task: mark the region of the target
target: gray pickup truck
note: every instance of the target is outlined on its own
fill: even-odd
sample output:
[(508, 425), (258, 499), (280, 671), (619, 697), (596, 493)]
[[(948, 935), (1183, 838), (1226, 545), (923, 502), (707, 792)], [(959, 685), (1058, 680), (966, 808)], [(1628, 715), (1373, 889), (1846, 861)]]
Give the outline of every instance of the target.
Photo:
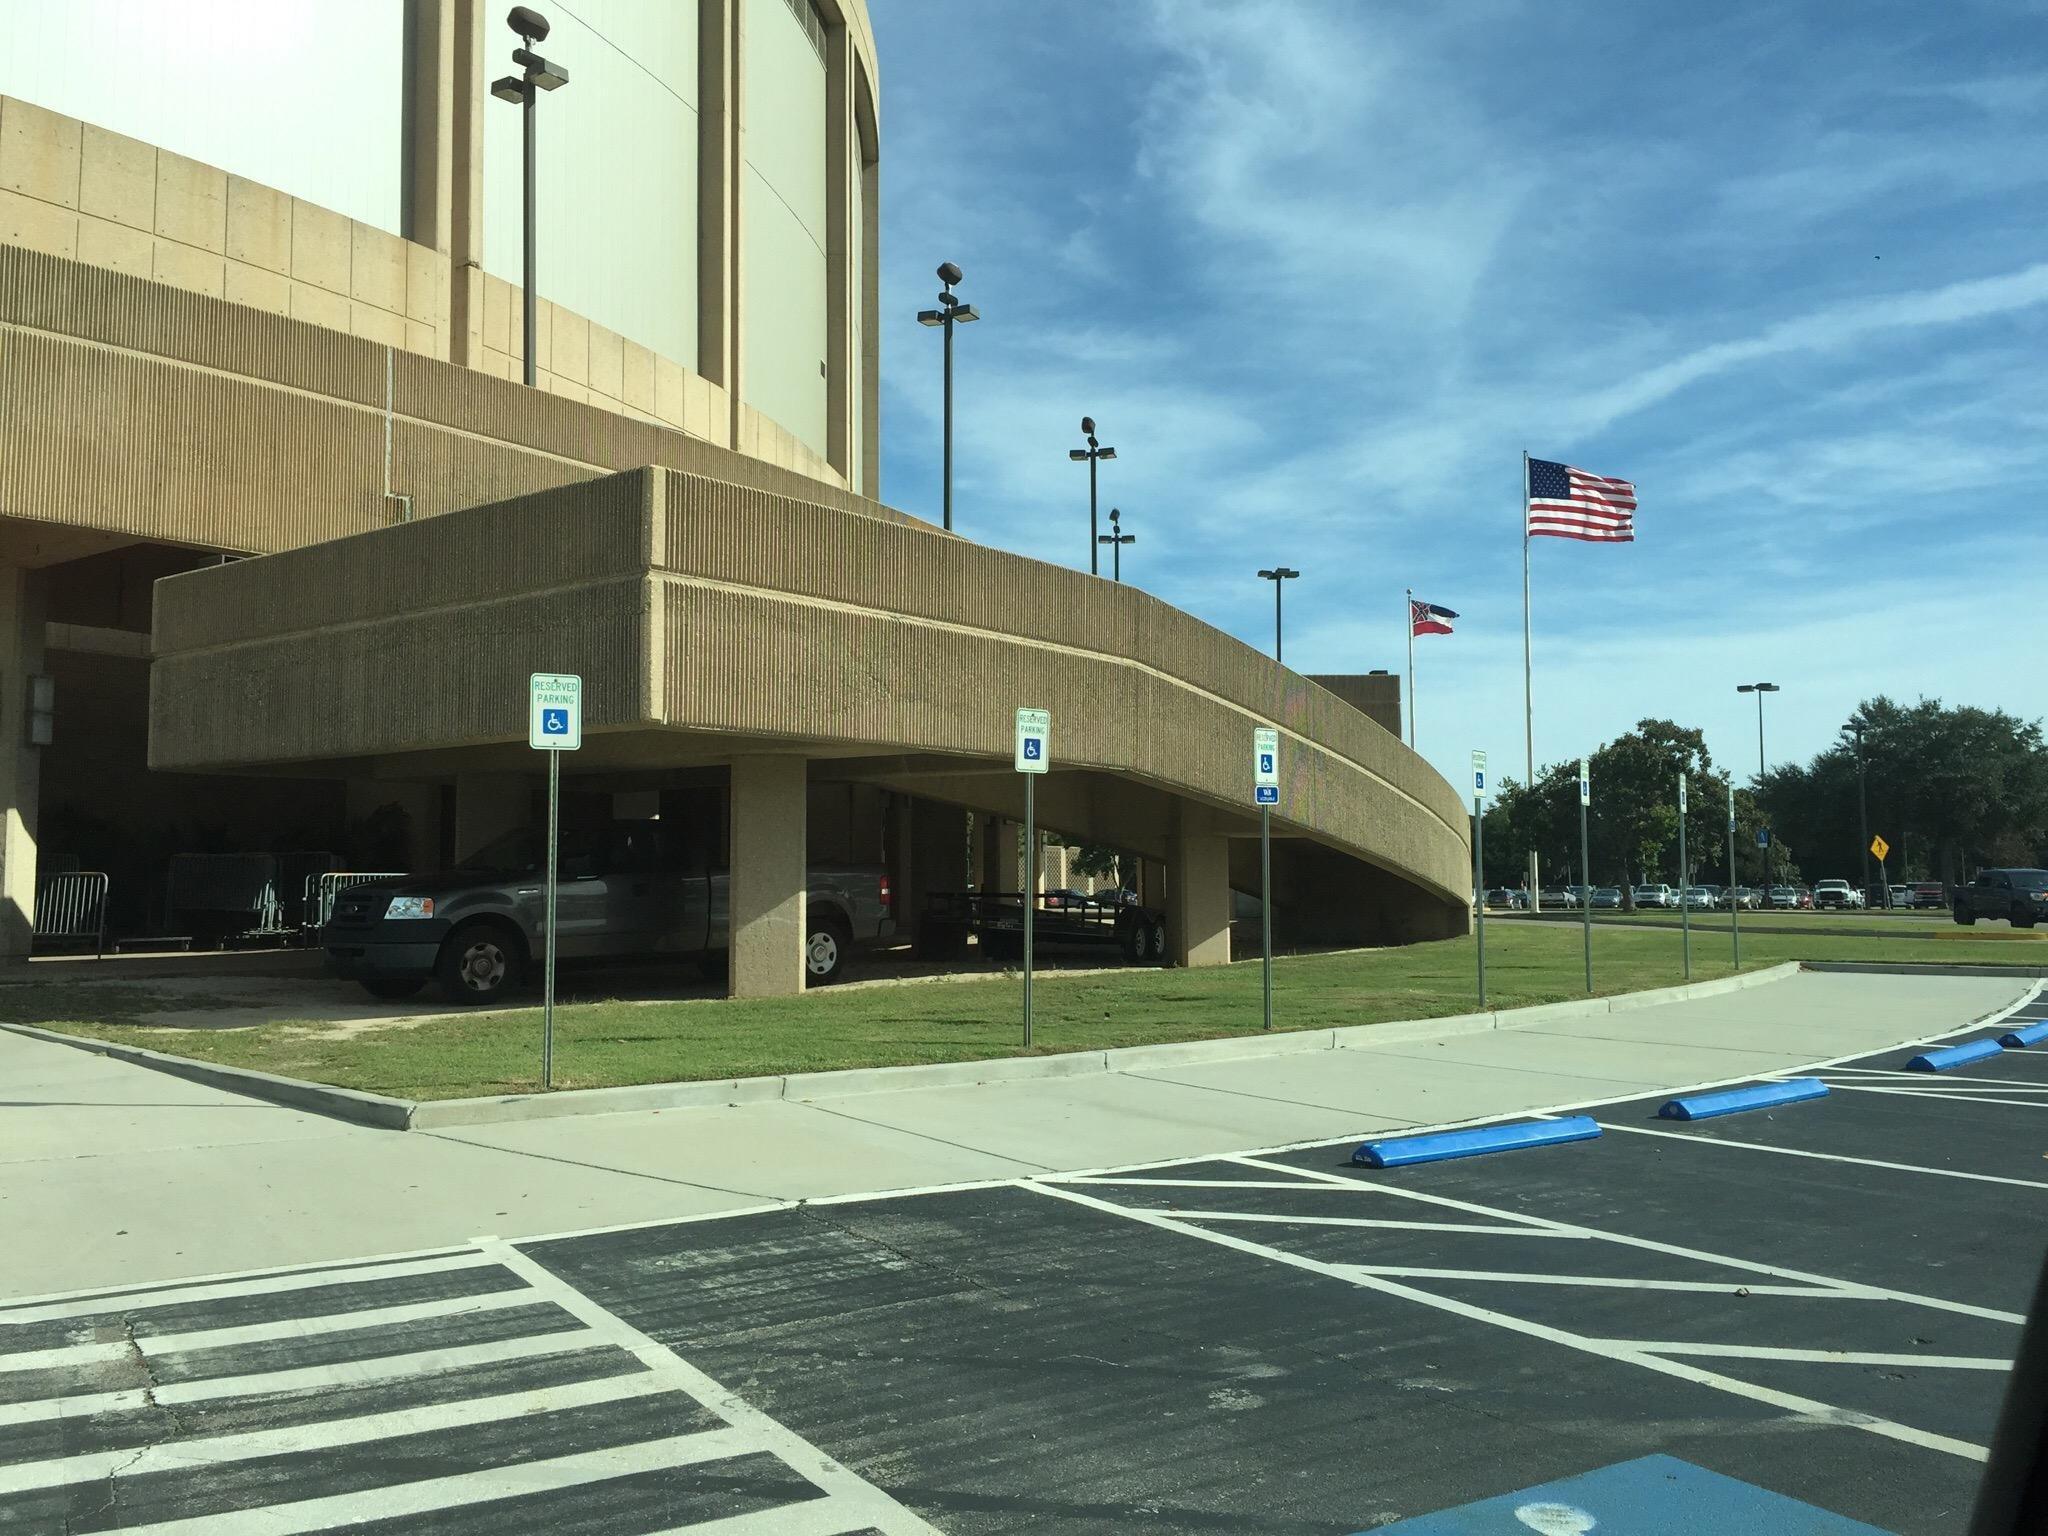
[[(342, 891), (321, 937), (331, 973), (360, 982), (374, 997), (410, 997), (432, 979), (449, 1002), (489, 1005), (520, 985), (543, 952), (546, 841), (540, 832), (521, 830), (502, 835), (447, 873), (368, 883)], [(558, 853), (557, 956), (568, 962), (649, 957), (696, 960), (712, 975), (724, 974), (729, 942), (728, 873), (681, 867), (659, 821), (614, 822), (594, 834), (563, 833)], [(895, 933), (888, 876), (879, 866), (825, 864), (808, 869), (804, 963), (811, 984), (838, 980), (853, 949), (888, 939)]]

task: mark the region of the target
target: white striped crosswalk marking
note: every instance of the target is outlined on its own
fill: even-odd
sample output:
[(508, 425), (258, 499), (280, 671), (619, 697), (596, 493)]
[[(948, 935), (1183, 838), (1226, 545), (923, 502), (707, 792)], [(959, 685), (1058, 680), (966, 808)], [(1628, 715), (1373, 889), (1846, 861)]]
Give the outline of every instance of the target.
[[(0, 1463), (0, 1522), (62, 1520), (61, 1502), (76, 1491), (98, 1508), (129, 1479), (170, 1476), (270, 1458), (402, 1445), (385, 1483), (293, 1498), (292, 1488), (318, 1489), (316, 1458), (307, 1481), (279, 1481), (274, 1502), (234, 1510), (208, 1507), (207, 1482), (194, 1478), (188, 1507), (171, 1504), (155, 1523), (122, 1527), (159, 1536), (297, 1536), (392, 1516), (431, 1516), (490, 1500), (515, 1501), (609, 1479), (678, 1470), (706, 1462), (770, 1456), (812, 1484), (812, 1497), (671, 1528), (695, 1536), (836, 1536), (873, 1528), (892, 1536), (937, 1536), (932, 1527), (876, 1488), (509, 1245), (488, 1239), (469, 1249), (312, 1270), (220, 1278), (135, 1292), (40, 1298), (0, 1312), (0, 1381), (33, 1382), (27, 1372), (134, 1364), (145, 1371), (165, 1356), (223, 1371), (201, 1379), (0, 1404), (0, 1425), (30, 1432), (28, 1459)], [(418, 1477), (427, 1437), (452, 1430), (526, 1435), (537, 1417), (645, 1403), (645, 1439)], [(133, 1326), (161, 1308), (213, 1301), (236, 1304), (232, 1316), (248, 1318), (247, 1297), (283, 1296), (312, 1287), (329, 1287), (310, 1314), (138, 1335)], [(278, 1341), (348, 1337), (352, 1332), (374, 1337), (392, 1353), (283, 1370), (236, 1370), (237, 1351)], [(488, 1268), (498, 1289), (377, 1307), (379, 1280)], [(408, 1331), (428, 1329), (445, 1342), (450, 1322), (532, 1308), (531, 1331), (509, 1338), (407, 1350)], [(33, 1426), (142, 1414), (112, 1433), (147, 1437), (56, 1456), (62, 1444)], [(301, 1399), (269, 1426), (244, 1409), (240, 1426), (207, 1435), (203, 1418), (178, 1434), (179, 1408)], [(437, 1377), (557, 1358), (565, 1379), (536, 1386), (529, 1370), (518, 1386), (483, 1378), (470, 1395), (449, 1397)], [(334, 1392), (376, 1387), (442, 1393), (435, 1401), (336, 1408), (329, 1417), (290, 1423)], [(6, 1341), (23, 1325), (76, 1319), (102, 1336), (9, 1353)], [(710, 1427), (677, 1434), (679, 1403)], [(772, 1497), (788, 1499), (786, 1474), (765, 1474)], [(103, 1334), (113, 1318), (129, 1325), (129, 1338), (109, 1340)], [(579, 1359), (610, 1369), (593, 1379)], [(641, 1420), (612, 1419), (630, 1435)]]

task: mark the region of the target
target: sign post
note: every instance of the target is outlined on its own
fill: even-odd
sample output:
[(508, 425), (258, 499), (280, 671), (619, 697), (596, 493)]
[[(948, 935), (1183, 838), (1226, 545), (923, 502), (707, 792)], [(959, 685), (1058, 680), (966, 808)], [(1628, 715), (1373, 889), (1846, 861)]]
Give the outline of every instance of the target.
[(1474, 867), (1474, 885), (1476, 932), (1478, 1005), (1482, 1012), (1486, 1006), (1485, 927), (1485, 889), (1483, 881), (1483, 800), (1486, 790), (1487, 754), (1476, 749), (1471, 755), (1473, 783)]
[(1683, 771), (1678, 775), (1677, 795), (1679, 830), (1679, 895), (1681, 914), (1683, 961), (1685, 979), (1689, 982), (1691, 977), (1689, 905), (1687, 898), (1691, 886), (1687, 856), (1686, 822), (1688, 794), (1687, 775)]
[(1886, 862), (1890, 846), (1884, 837), (1880, 834), (1873, 837), (1870, 846), (1870, 852), (1878, 859), (1880, 874), (1880, 881), (1885, 909), (1890, 910), (1891, 900)]
[(1047, 772), (1050, 760), (1050, 713), (1044, 709), (1018, 708), (1015, 717), (1015, 770), (1024, 776), (1025, 798), (1025, 828), (1022, 891), (1023, 999), (1023, 1045), (1028, 1050), (1032, 1044), (1032, 996), (1036, 861), (1035, 786), (1037, 777)]
[(563, 752), (581, 749), (581, 677), (576, 675), (530, 674), (529, 717), (529, 747), (547, 753), (549, 764), (544, 939), (542, 1077), (544, 1090), (552, 1088), (552, 1042), (555, 982), (560, 759)]
[(1260, 813), (1260, 840), (1262, 947), (1262, 1028), (1272, 1029), (1272, 935), (1270, 889), (1270, 811), (1278, 799), (1278, 733), (1276, 728), (1259, 727), (1254, 729), (1254, 797)]
[(1734, 968), (1738, 973), (1741, 967), (1740, 956), (1739, 917), (1740, 904), (1736, 879), (1736, 811), (1733, 778), (1731, 773), (1729, 780), (1727, 808), (1727, 834), (1731, 928)]
[(1588, 809), (1590, 805), (1590, 779), (1588, 759), (1582, 757), (1579, 766), (1578, 790), (1582, 856), (1582, 876), (1581, 889), (1586, 991), (1590, 997), (1594, 991), (1592, 944), (1590, 866), (1588, 829)]

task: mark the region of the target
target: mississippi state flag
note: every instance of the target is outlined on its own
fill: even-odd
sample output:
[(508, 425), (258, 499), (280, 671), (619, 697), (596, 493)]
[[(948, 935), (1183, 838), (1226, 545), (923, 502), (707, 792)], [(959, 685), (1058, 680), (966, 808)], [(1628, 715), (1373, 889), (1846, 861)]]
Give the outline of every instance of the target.
[(1458, 617), (1458, 613), (1440, 606), (1411, 599), (1411, 618), (1412, 634), (1416, 636), (1454, 633), (1451, 621)]

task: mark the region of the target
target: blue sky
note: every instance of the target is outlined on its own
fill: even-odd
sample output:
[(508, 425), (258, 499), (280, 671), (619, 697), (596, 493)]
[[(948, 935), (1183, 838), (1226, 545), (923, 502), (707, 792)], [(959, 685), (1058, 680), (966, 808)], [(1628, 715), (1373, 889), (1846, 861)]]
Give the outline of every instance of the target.
[(1305, 572), (1287, 591), (1287, 660), (1304, 672), (1403, 666), (1403, 588), (1462, 613), (1457, 635), (1417, 641), (1420, 749), (1458, 783), (1474, 746), (1519, 778), (1522, 758), (1521, 450), (1639, 482), (1639, 542), (1612, 548), (1539, 539), (1534, 550), (1537, 761), (1571, 758), (1653, 714), (1704, 728), (1714, 757), (1754, 771), (1756, 712), (1735, 683), (1768, 678), (1772, 762), (1826, 746), (1858, 699), (1880, 691), (2048, 714), (2048, 378), (2047, 85), (2041, 3), (1668, 6), (1487, 3), (1427, 7), (1332, 0), (871, 0), (882, 73), (883, 498), (938, 517), (940, 347), (913, 315), (932, 301), (938, 260), (958, 261), (984, 321), (959, 333), (955, 521), (966, 535), (1050, 561), (1086, 564), (1086, 468), (1066, 460), (1085, 412), (1121, 457), (1102, 468), (1103, 504), (1124, 508), (1129, 579), (1255, 645), (1271, 647), (1271, 588), (1253, 572), (1280, 560)]

